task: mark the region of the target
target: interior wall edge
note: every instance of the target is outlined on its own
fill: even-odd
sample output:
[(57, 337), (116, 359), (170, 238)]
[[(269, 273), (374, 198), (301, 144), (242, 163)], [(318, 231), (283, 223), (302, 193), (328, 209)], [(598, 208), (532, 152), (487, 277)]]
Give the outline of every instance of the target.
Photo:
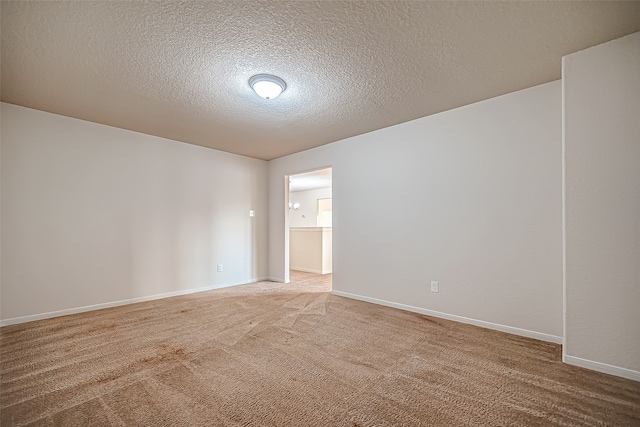
[(563, 57), (563, 148), (564, 182), (563, 210), (564, 232), (563, 240), (564, 286), (564, 359), (567, 363), (640, 381), (640, 335), (637, 327), (640, 322), (640, 312), (637, 306), (640, 299), (640, 270), (638, 262), (640, 255), (640, 223), (638, 217), (640, 202), (638, 187), (640, 180), (640, 123), (637, 119), (640, 102), (640, 32), (639, 32)]

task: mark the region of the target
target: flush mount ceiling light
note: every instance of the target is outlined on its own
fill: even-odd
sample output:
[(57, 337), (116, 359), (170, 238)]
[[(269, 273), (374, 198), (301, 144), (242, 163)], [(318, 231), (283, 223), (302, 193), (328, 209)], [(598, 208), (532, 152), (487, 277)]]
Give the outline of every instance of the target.
[(249, 83), (253, 90), (261, 97), (265, 99), (273, 99), (280, 95), (286, 88), (286, 83), (279, 77), (267, 74), (258, 74), (250, 78)]

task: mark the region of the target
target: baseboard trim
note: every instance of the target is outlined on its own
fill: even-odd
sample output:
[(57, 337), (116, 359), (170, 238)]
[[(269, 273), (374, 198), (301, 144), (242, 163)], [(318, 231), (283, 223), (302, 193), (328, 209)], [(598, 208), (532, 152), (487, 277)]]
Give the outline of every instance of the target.
[(521, 336), (558, 344), (562, 344), (563, 340), (562, 337), (523, 329), (455, 315), (417, 307), (364, 296), (335, 290), (331, 294), (348, 298), (359, 300), (376, 304), (404, 310), (468, 324)]
[(568, 355), (563, 354), (562, 360), (565, 363), (583, 368), (596, 371), (603, 373), (612, 375), (635, 381), (640, 381), (640, 372), (633, 370), (616, 366)]
[(176, 291), (165, 293), (110, 302), (91, 305), (43, 313), (12, 318), (0, 320), (0, 327), (40, 320), (56, 317), (79, 313), (113, 307), (161, 299), (201, 292), (252, 283), (271, 279), (266, 278), (258, 278), (247, 281), (234, 282)]

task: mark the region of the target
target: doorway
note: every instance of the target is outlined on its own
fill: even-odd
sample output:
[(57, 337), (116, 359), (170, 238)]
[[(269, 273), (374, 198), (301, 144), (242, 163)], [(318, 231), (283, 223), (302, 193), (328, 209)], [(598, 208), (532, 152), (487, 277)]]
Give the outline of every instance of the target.
[(331, 281), (333, 271), (332, 230), (333, 215), (332, 210), (332, 167), (301, 173), (288, 175), (288, 215), (288, 250), (285, 255), (289, 261), (289, 275), (292, 280), (321, 280), (326, 283)]

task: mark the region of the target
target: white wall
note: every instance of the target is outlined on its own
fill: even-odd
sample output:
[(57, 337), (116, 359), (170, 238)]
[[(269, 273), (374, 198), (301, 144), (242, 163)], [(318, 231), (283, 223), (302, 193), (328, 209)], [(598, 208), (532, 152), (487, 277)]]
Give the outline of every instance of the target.
[[(288, 279), (286, 202), (283, 176), (323, 167), (333, 167), (333, 289), (337, 293), (434, 314), (558, 342), (562, 337), (561, 82), (546, 84), (270, 161), (269, 270), (272, 278)], [(428, 291), (430, 280), (440, 281), (440, 293), (433, 294)]]
[(640, 380), (640, 32), (629, 36), (567, 56), (563, 59), (564, 102), (565, 210), (565, 291), (566, 305), (564, 358), (566, 362)]
[(289, 210), (289, 227), (317, 227), (317, 200), (319, 199), (332, 198), (332, 190), (330, 187), (320, 189), (292, 192), (291, 191), (289, 201), (293, 203), (299, 202), (301, 207), (297, 211), (293, 209)]
[[(267, 275), (267, 162), (2, 103), (1, 212), (2, 241), (1, 245), (2, 317), (3, 321), (51, 312), (177, 292), (249, 282)], [(223, 264), (224, 272), (217, 273), (215, 264)], [(249, 218), (249, 209), (256, 210), (256, 217)]]

